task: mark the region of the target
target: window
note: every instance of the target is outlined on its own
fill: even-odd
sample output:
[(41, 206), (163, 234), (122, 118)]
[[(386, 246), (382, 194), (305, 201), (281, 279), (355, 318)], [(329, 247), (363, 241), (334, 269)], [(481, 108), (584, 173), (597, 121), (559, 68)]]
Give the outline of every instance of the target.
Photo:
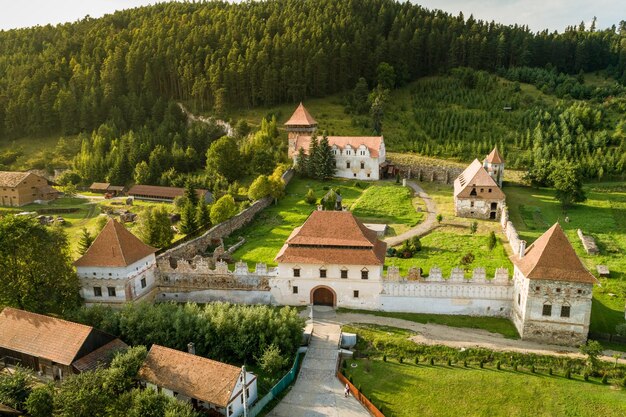
[(480, 192), (483, 193), (484, 191), (483, 187), (482, 189), (481, 187)]
[(582, 294), (582, 290), (580, 289), (578, 289), (577, 292), (578, 294)]
[(473, 202), (475, 201), (471, 201), (470, 203), (470, 207), (473, 208), (475, 203)]
[(145, 288), (146, 286), (146, 279), (145, 277), (141, 279), (141, 288)]
[(227, 412), (227, 416), (230, 416), (232, 414), (233, 410), (232, 405), (228, 405)]
[(177, 398), (176, 397), (178, 396), (178, 392), (173, 391), (173, 397)]
[(365, 168), (365, 163), (363, 162), (360, 163), (360, 168), (363, 169)]
[(519, 306), (521, 303), (521, 294), (518, 294), (517, 301)]
[(490, 189), (489, 187), (488, 192), (491, 193), (492, 191), (491, 187)]
[(358, 290), (354, 290), (353, 293), (353, 297), (355, 298), (359, 298), (359, 292)]
[(367, 177), (370, 178), (370, 174), (368, 172)]
[(321, 268), (319, 272), (320, 272), (320, 278), (326, 278), (327, 276), (327, 272), (325, 268)]
[(349, 169), (350, 167), (350, 162), (348, 162), (350, 161), (346, 162), (346, 168)]
[(300, 277), (300, 268), (294, 268), (293, 271), (293, 276), (296, 277)]
[(570, 317), (570, 306), (565, 306), (565, 305), (561, 307), (561, 311), (560, 316), (564, 318)]
[(294, 294), (298, 294), (298, 286), (293, 286), (292, 289), (292, 293)]
[(244, 402), (244, 397), (243, 392), (240, 397), (241, 403), (242, 405)]
[(348, 270), (346, 269), (342, 269), (341, 272), (341, 278), (347, 279), (348, 277)]
[(365, 269), (361, 271), (361, 279), (368, 279), (368, 270)]
[(116, 291), (115, 287), (107, 287), (108, 291), (108, 295), (111, 297), (116, 297)]
[(544, 316), (551, 316), (552, 308), (553, 307), (549, 304), (545, 304), (543, 305), (542, 314)]
[(353, 177), (356, 177), (358, 175), (355, 173), (353, 173)]
[(559, 293), (561, 292), (561, 289), (560, 288), (556, 288), (556, 292)]
[(93, 288), (94, 294), (94, 296), (98, 297), (102, 297), (102, 291), (101, 287), (95, 287)]
[(540, 291), (540, 286), (536, 286), (535, 289), (535, 291)]

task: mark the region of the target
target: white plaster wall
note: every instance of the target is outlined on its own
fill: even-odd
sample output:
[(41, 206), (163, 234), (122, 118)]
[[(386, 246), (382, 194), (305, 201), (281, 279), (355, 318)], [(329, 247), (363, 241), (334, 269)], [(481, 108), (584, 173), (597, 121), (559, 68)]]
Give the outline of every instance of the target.
[[(379, 160), (376, 158), (354, 155), (350, 156), (336, 155), (336, 167), (337, 167), (335, 175), (337, 177), (348, 178), (362, 180), (379, 180)], [(347, 162), (350, 162), (350, 168), (347, 168)], [(361, 168), (361, 162), (364, 162), (364, 168)]]
[(85, 278), (121, 279), (124, 279), (136, 274), (138, 274), (156, 264), (156, 259), (154, 254), (151, 254), (126, 267), (76, 267), (78, 277)]
[[(111, 277), (107, 273), (94, 275), (86, 273), (79, 274), (81, 284), (80, 295), (87, 303), (122, 303), (127, 301), (126, 286), (130, 285), (133, 299), (143, 295), (150, 291), (156, 285), (156, 272), (157, 268), (154, 259), (154, 255), (151, 255), (151, 259), (146, 267), (146, 261), (142, 260), (131, 265), (136, 267), (128, 274), (129, 268), (124, 268), (128, 276), (122, 276), (122, 272), (117, 272), (122, 268), (111, 268)], [(102, 296), (98, 297), (94, 295), (94, 286), (99, 286), (102, 292)], [(112, 297), (108, 295), (108, 287), (115, 287), (116, 296)], [(141, 288), (141, 279), (146, 278), (146, 288)], [(105, 270), (107, 268), (99, 268)]]
[[(326, 280), (331, 279), (354, 280), (356, 279), (361, 280), (361, 272), (365, 267), (368, 271), (368, 279), (362, 281), (381, 281), (382, 277), (383, 265), (351, 265), (347, 264), (343, 265), (333, 264), (306, 264), (280, 263), (277, 269), (277, 276), (280, 278), (292, 278), (296, 279), (299, 277), (294, 277), (294, 268), (300, 268), (300, 278), (305, 279), (315, 279)], [(327, 278), (320, 278), (320, 270), (322, 267), (326, 269)], [(348, 272), (348, 278), (344, 279), (341, 278), (341, 270), (345, 268)]]
[[(282, 305), (290, 305), (295, 306), (311, 304), (311, 291), (318, 286), (325, 286), (330, 288), (335, 292), (336, 296), (337, 307), (375, 310), (379, 309), (379, 297), (382, 287), (380, 281), (373, 281), (357, 279), (330, 279), (319, 278), (315, 279), (281, 278), (274, 278), (270, 280), (271, 292), (275, 303)], [(294, 286), (298, 287), (298, 293), (294, 295), (293, 290)], [(359, 291), (359, 297), (355, 299), (354, 294), (355, 290)]]
[[(243, 409), (244, 409), (241, 397), (243, 393), (242, 388), (243, 383), (240, 379), (236, 385), (231, 398), (229, 405), (232, 405), (232, 412), (228, 417), (237, 417), (243, 414)], [(257, 400), (257, 380), (255, 376), (251, 372), (246, 372), (247, 387), (249, 391), (249, 396), (247, 399), (247, 403), (249, 407)]]
[(392, 312), (406, 312), (417, 313), (440, 314), (504, 317), (509, 317), (511, 312), (511, 304), (510, 300), (481, 299), (455, 298), (439, 298), (405, 297), (381, 295), (380, 300), (380, 310)]

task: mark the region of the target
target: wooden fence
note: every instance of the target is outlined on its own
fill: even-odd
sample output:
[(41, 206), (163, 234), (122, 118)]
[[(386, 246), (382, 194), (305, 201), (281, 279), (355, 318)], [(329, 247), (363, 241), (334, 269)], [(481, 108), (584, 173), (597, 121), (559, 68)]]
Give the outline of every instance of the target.
[(344, 385), (348, 384), (350, 391), (351, 395), (356, 399), (370, 412), (372, 416), (377, 417), (385, 417), (383, 413), (364, 395), (339, 371), (337, 371), (337, 377)]

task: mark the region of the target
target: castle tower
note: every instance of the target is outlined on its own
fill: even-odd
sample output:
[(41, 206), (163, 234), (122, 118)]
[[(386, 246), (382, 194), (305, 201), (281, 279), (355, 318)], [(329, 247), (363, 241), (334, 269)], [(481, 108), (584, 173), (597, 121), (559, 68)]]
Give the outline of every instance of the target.
[(301, 102), (285, 125), (288, 135), (289, 145), (288, 149), (290, 157), (296, 153), (296, 144), (298, 135), (311, 136), (317, 128), (317, 122), (306, 109)]
[(500, 153), (498, 151), (496, 146), (490, 153), (483, 161), (483, 166), (492, 178), (498, 185), (501, 189), (503, 180), (505, 164), (503, 159)]

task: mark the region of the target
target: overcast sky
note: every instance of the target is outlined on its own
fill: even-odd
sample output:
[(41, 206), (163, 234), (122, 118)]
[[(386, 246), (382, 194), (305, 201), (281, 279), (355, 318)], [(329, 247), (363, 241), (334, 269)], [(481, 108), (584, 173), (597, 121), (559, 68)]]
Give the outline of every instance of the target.
[[(593, 16), (597, 16), (597, 25), (598, 29), (609, 27), (613, 24), (618, 24), (620, 20), (626, 20), (626, 3), (622, 0), (410, 0), (431, 9), (438, 8), (456, 15), (462, 10), (466, 18), (471, 14), (480, 19), (508, 24), (526, 24), (534, 31), (545, 29), (563, 31), (567, 25), (576, 25), (582, 21), (591, 22)], [(155, 3), (155, 0), (0, 0), (0, 30), (37, 25), (54, 24), (77, 20), (86, 16), (97, 17), (122, 9)]]

